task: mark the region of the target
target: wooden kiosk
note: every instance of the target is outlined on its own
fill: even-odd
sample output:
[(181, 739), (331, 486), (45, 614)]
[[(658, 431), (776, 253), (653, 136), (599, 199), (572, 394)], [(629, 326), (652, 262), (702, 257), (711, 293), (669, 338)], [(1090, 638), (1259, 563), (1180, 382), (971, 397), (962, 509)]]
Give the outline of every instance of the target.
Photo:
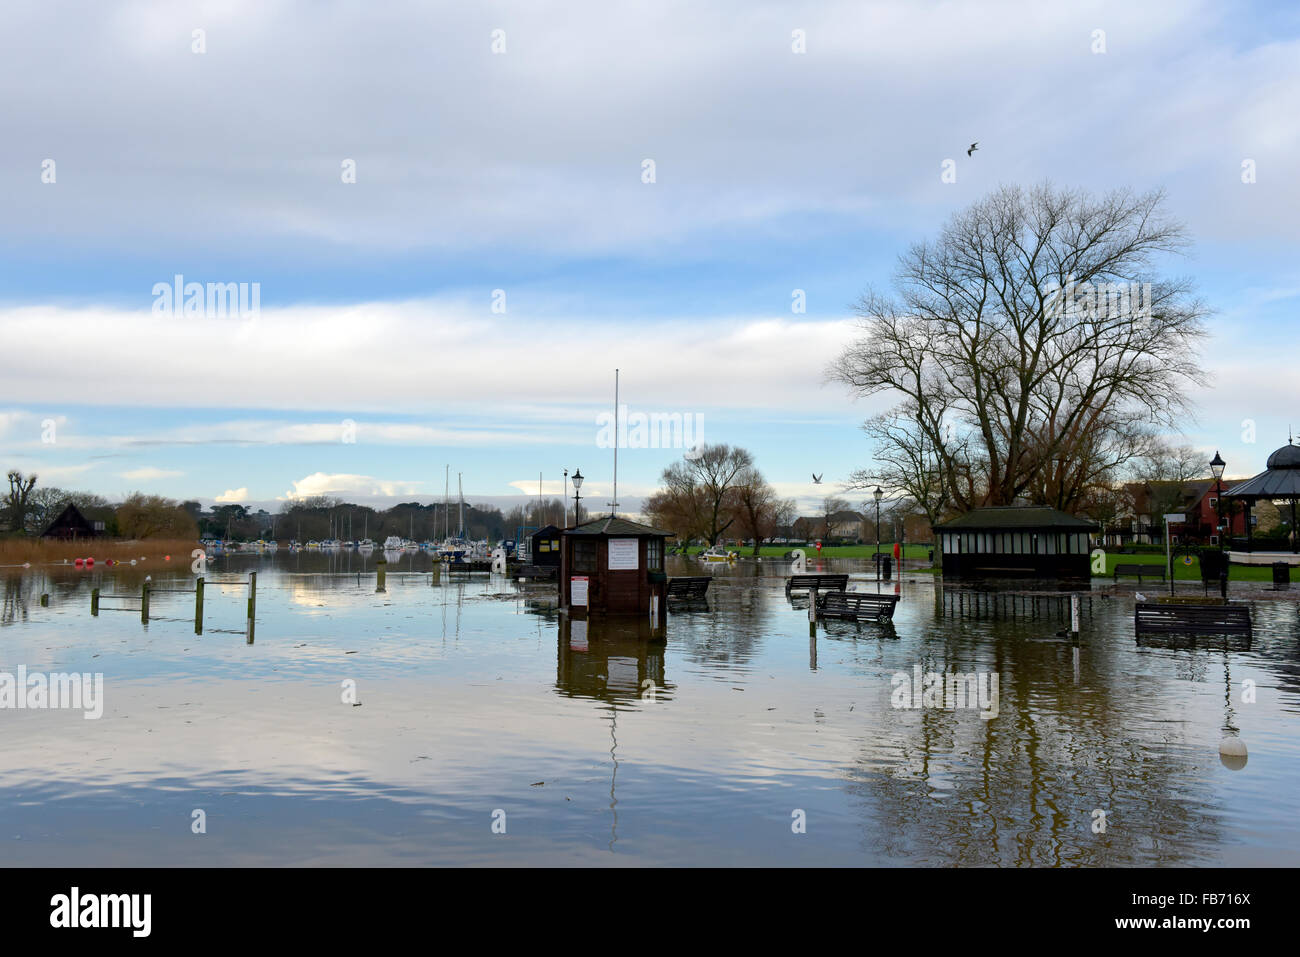
[(618, 517), (601, 516), (562, 531), (559, 585), (561, 609), (576, 618), (608, 616), (651, 616), (655, 610), (661, 623), (665, 612), (667, 578), (664, 569), (665, 540), (673, 534)]

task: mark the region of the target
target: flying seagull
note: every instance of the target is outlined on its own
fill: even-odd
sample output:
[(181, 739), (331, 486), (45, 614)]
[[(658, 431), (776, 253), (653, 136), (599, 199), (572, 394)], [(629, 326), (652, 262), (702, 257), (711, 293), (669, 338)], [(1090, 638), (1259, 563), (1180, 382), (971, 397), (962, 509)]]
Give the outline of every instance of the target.
[(972, 157), (971, 156), (978, 148), (978, 140), (977, 142), (972, 143), (967, 152), (968, 157)]
[(821, 476), (814, 473), (813, 472), (812, 477), (814, 484), (822, 484), (822, 475), (824, 475), (823, 472)]

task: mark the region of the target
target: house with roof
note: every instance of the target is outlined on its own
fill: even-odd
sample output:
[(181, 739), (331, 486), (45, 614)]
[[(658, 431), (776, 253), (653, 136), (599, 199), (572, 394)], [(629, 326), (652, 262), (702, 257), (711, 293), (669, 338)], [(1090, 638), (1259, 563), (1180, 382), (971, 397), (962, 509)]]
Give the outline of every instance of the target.
[(41, 538), (65, 540), (73, 540), (96, 537), (103, 534), (105, 522), (88, 520), (73, 503), (69, 503), (41, 534)]

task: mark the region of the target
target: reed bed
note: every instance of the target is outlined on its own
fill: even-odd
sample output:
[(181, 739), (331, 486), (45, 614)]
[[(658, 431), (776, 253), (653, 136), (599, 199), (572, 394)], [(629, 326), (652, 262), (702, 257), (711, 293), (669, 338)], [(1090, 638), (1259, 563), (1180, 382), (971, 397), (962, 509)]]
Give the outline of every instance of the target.
[(0, 566), (30, 564), (35, 565), (65, 562), (72, 563), (77, 559), (93, 558), (95, 562), (164, 559), (169, 555), (172, 562), (190, 563), (192, 550), (200, 547), (197, 540), (170, 539), (123, 540), (89, 539), (62, 541), (33, 538), (0, 538)]

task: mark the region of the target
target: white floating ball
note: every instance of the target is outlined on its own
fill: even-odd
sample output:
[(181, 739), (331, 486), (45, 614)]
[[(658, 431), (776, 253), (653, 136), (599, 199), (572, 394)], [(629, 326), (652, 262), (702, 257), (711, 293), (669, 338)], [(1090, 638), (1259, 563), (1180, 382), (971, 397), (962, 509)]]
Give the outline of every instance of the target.
[(1247, 747), (1239, 737), (1227, 737), (1222, 740), (1219, 747), (1221, 762), (1231, 770), (1241, 770), (1247, 764)]

